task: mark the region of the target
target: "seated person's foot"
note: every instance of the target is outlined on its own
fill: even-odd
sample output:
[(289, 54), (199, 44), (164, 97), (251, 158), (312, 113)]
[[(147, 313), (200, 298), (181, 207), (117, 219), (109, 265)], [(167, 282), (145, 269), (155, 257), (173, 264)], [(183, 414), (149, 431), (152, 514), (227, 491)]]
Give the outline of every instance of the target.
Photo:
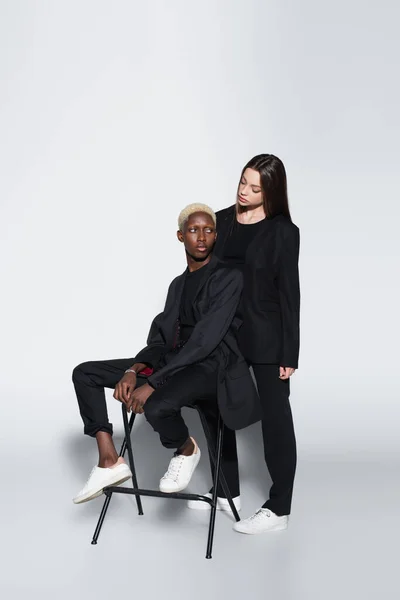
[(101, 495), (105, 487), (113, 485), (118, 485), (133, 477), (129, 467), (125, 462), (123, 458), (119, 457), (115, 465), (108, 468), (104, 468), (96, 466), (93, 469), (86, 484), (73, 500), (76, 505), (93, 499)]
[[(198, 510), (210, 510), (212, 506), (208, 503), (203, 501), (188, 500), (187, 503), (187, 507), (191, 509)], [(222, 497), (217, 497), (217, 510), (232, 512), (227, 499)], [(234, 504), (238, 512), (241, 510), (241, 504), (240, 495), (232, 498)], [(206, 493), (204, 497), (212, 498), (212, 493)]]
[(195, 469), (199, 462), (201, 456), (201, 452), (194, 439), (190, 438), (192, 441), (194, 446), (194, 450), (192, 454), (188, 455), (176, 452), (171, 460), (167, 471), (161, 479), (160, 481), (159, 488), (161, 492), (169, 493), (182, 491), (186, 488), (190, 481)]
[(261, 508), (253, 515), (248, 518), (235, 523), (232, 528), (238, 532), (246, 534), (256, 534), (282, 530), (286, 529), (288, 525), (288, 515), (280, 516), (277, 515), (267, 508)]

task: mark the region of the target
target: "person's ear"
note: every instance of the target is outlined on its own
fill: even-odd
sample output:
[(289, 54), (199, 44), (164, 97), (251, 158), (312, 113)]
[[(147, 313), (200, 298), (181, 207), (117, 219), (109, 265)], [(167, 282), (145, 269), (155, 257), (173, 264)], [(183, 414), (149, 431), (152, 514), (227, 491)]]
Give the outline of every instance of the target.
[(179, 229), (177, 232), (177, 237), (180, 242), (183, 243), (184, 241), (183, 235), (181, 231)]

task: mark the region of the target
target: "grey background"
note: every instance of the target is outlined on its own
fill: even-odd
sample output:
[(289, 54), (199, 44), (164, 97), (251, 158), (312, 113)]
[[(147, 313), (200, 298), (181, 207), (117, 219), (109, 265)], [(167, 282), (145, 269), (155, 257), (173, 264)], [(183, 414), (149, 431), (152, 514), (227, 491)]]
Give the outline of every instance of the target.
[[(142, 598), (206, 597), (308, 599), (397, 597), (395, 536), (399, 525), (399, 407), (396, 381), (399, 331), (398, 238), (399, 89), (397, 24), (400, 13), (396, 2), (255, 1), (140, 2), (2, 0), (0, 4), (0, 76), (1, 328), (2, 570), (0, 588), (7, 598), (101, 597), (141, 594)], [(143, 346), (151, 318), (162, 308), (167, 283), (185, 267), (183, 251), (175, 236), (177, 214), (188, 202), (203, 201), (218, 209), (233, 203), (240, 169), (252, 155), (272, 151), (284, 160), (288, 173), (292, 217), (301, 230), (302, 335), (300, 367), (292, 380), (292, 402), (299, 448), (299, 464), (291, 522), (287, 533), (252, 538), (233, 534), (228, 515), (218, 518), (213, 561), (205, 561), (206, 518), (178, 502), (144, 499), (145, 517), (136, 517), (132, 500), (116, 496), (96, 549), (89, 544), (102, 500), (75, 508), (70, 500), (86, 479), (96, 455), (92, 440), (84, 437), (70, 378), (73, 366), (83, 360), (130, 356)], [(251, 514), (265, 499), (269, 482), (263, 459), (259, 425), (239, 433), (243, 516)], [(141, 485), (155, 486), (170, 457), (144, 421), (139, 422), (134, 439)], [(204, 491), (210, 482), (205, 455), (190, 489)], [(121, 438), (120, 408), (110, 397), (110, 413)], [(195, 415), (187, 415), (193, 433), (203, 440)]]

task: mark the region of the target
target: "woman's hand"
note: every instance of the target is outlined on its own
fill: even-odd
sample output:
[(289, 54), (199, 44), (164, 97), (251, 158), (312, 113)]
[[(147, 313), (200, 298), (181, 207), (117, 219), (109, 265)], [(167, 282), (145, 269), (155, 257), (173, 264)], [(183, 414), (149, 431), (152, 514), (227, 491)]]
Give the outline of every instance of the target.
[(131, 409), (135, 414), (140, 414), (144, 412), (143, 407), (146, 402), (151, 395), (155, 390), (147, 383), (142, 386), (138, 388), (131, 394), (130, 398), (126, 404), (127, 411), (130, 412)]
[(280, 373), (279, 377), (282, 381), (283, 380), (289, 379), (290, 376), (294, 374), (295, 370), (294, 368), (288, 367), (280, 367)]

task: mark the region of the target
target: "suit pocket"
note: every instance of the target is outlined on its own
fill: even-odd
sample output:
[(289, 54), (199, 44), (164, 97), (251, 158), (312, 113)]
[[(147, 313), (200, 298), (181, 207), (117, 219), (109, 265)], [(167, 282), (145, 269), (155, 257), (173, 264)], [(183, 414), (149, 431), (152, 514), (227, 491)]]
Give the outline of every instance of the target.
[[(225, 378), (223, 385), (226, 395), (226, 408), (228, 412), (232, 412), (243, 411), (243, 416), (247, 415), (246, 418), (254, 413), (254, 408), (259, 402), (258, 395), (252, 377), (250, 370), (246, 362), (244, 361), (234, 365), (227, 369)], [(236, 423), (235, 428), (239, 427)]]

